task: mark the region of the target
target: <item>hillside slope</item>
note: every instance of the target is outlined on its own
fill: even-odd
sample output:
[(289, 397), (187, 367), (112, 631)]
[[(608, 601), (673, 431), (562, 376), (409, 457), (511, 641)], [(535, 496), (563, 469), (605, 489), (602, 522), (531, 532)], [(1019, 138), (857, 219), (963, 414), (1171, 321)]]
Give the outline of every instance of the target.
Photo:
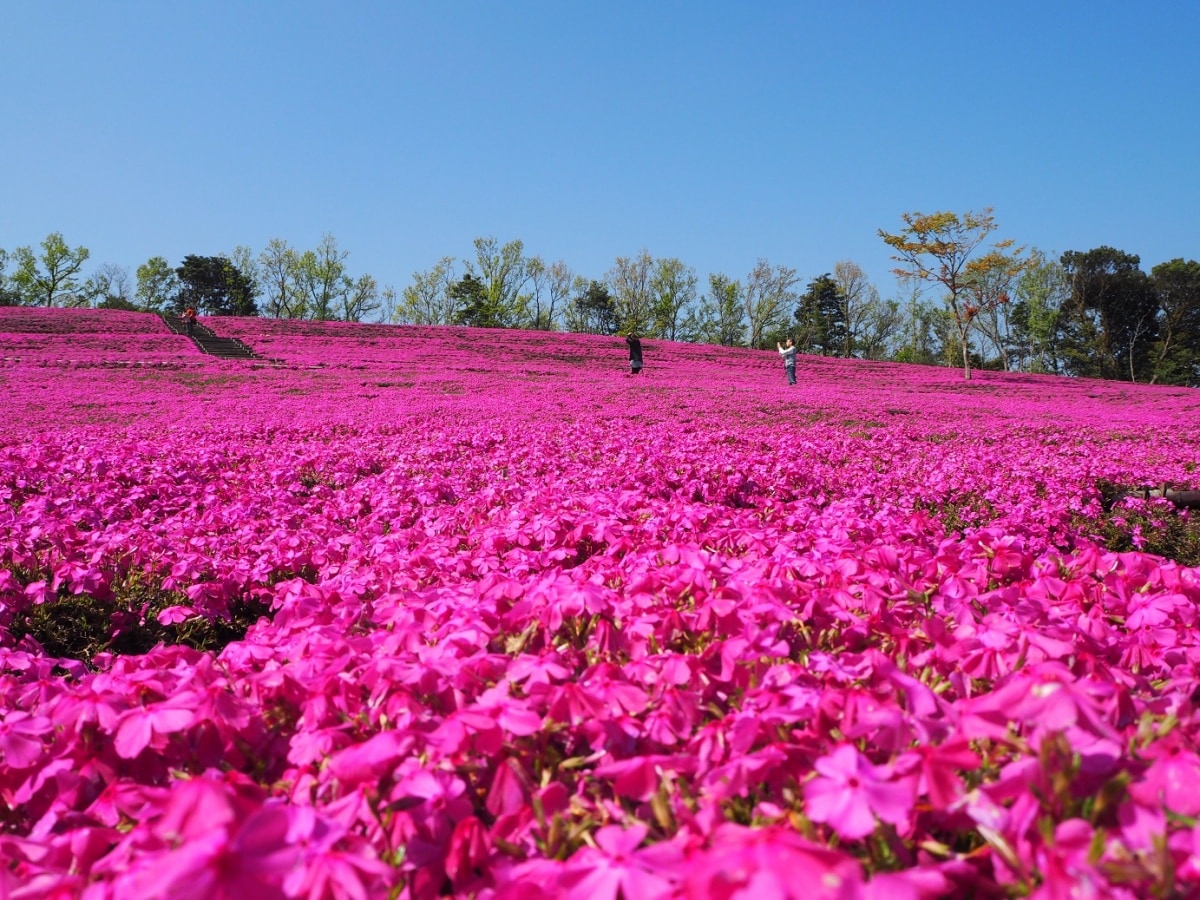
[(574, 421), (598, 417), (686, 423), (791, 425), (820, 421), (867, 431), (915, 417), (965, 431), (978, 416), (995, 417), (1019, 426), (1064, 425), (1127, 429), (1188, 427), (1200, 417), (1200, 391), (983, 371), (966, 383), (956, 369), (801, 356), (798, 386), (788, 389), (776, 353), (647, 340), (645, 372), (631, 378), (621, 338), (519, 331), (298, 322), (248, 318), (207, 319), (220, 335), (239, 338), (278, 365), (206, 358), (183, 337), (171, 335), (157, 316), (96, 310), (0, 309), (0, 388), (7, 396), (3, 430), (101, 424), (115, 427), (145, 420), (262, 424), (395, 422), (411, 415), (493, 416)]

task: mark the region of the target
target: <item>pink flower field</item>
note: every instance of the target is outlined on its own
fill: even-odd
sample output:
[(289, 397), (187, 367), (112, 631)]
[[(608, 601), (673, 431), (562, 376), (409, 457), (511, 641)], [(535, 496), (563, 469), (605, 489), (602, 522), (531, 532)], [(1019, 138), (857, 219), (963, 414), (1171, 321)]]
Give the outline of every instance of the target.
[(705, 898), (1160, 897), (1200, 895), (1200, 568), (1200, 527), (1167, 501), (1120, 498), (1115, 489), (1199, 485), (1200, 394), (1191, 390), (986, 372), (802, 357), (791, 389), (776, 353), (645, 341), (646, 372), (631, 378), (620, 337), (208, 318), (218, 335), (241, 338), (266, 360), (211, 359), (150, 315), (110, 311), (0, 309), (0, 898)]

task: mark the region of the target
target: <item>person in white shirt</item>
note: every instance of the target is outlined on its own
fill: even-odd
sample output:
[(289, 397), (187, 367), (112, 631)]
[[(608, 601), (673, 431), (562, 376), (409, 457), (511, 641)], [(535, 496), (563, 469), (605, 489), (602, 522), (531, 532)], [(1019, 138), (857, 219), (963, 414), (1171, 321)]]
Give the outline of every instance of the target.
[(777, 342), (777, 347), (778, 351), (783, 358), (788, 383), (791, 387), (796, 384), (796, 366), (797, 348), (793, 345), (793, 340), (789, 337), (786, 341), (786, 348)]

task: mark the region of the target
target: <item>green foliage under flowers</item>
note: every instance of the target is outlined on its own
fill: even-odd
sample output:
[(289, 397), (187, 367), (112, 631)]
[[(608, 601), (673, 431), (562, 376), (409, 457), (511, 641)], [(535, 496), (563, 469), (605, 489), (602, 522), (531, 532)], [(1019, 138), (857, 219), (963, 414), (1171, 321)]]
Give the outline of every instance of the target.
[(1180, 510), (1165, 500), (1139, 501), (1123, 501), (1118, 499), (1119, 487), (1105, 482), (1097, 485), (1103, 499), (1104, 515), (1099, 521), (1076, 523), (1086, 532), (1088, 523), (1098, 540), (1110, 551), (1127, 552), (1136, 550), (1157, 555), (1188, 567), (1200, 566), (1200, 518), (1186, 509)]
[(961, 534), (967, 530), (984, 527), (994, 519), (996, 514), (993, 506), (986, 498), (974, 493), (964, 493), (939, 503), (918, 502), (915, 508), (927, 511), (931, 516), (941, 522), (947, 534)]
[(73, 659), (88, 663), (99, 653), (106, 652), (121, 655), (141, 655), (160, 645), (183, 645), (199, 650), (217, 653), (230, 643), (244, 638), (249, 627), (270, 611), (261, 601), (243, 600), (231, 605), (229, 619), (221, 619), (195, 615), (176, 624), (162, 624), (158, 614), (169, 608), (188, 604), (187, 597), (178, 592), (164, 590), (137, 577), (131, 577), (115, 590), (113, 601), (102, 601), (88, 594), (61, 593), (52, 603), (35, 604), (15, 616), (9, 631), (17, 641), (29, 636), (38, 642), (48, 656)]

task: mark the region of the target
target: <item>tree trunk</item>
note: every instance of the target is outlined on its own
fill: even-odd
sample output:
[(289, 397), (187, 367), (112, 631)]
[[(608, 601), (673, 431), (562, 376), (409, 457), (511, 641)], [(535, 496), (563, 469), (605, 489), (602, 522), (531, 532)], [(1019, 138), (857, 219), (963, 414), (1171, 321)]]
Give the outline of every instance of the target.
[(967, 336), (967, 329), (960, 327), (960, 342), (963, 360), (964, 372), (964, 380), (971, 380), (972, 377), (970, 363)]

